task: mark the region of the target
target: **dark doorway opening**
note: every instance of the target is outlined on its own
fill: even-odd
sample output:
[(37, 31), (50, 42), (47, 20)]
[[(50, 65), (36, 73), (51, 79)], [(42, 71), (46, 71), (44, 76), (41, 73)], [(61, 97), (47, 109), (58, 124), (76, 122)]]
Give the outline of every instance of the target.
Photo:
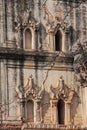
[(60, 31), (61, 30), (58, 30), (55, 36), (55, 51), (62, 51), (62, 35)]
[(33, 122), (34, 122), (34, 104), (32, 100), (29, 100), (27, 103), (27, 117), (28, 121)]
[(60, 124), (64, 124), (65, 122), (65, 105), (64, 101), (60, 99), (58, 102), (57, 106), (58, 112), (58, 123)]

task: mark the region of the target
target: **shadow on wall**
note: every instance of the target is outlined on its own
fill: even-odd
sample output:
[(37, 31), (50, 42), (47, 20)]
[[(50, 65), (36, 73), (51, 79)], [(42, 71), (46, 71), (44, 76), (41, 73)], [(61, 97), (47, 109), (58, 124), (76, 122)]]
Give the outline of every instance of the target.
[(79, 96), (75, 94), (74, 94), (71, 105), (71, 120), (72, 124), (75, 124), (74, 119), (75, 121), (76, 114), (77, 116), (78, 107), (81, 101), (80, 100)]
[(39, 49), (43, 49), (43, 44), (47, 43), (46, 42), (46, 29), (42, 23), (40, 23), (39, 34), (39, 39), (40, 45)]
[(69, 33), (70, 45), (72, 49), (72, 46), (76, 43), (77, 43), (81, 36), (81, 31), (79, 30), (75, 30), (71, 25), (69, 28)]
[(44, 94), (42, 101), (42, 105), (41, 103), (42, 107), (42, 118), (45, 124), (46, 123), (50, 120), (47, 119), (50, 117), (51, 120), (50, 109), (50, 98), (49, 93), (45, 91)]

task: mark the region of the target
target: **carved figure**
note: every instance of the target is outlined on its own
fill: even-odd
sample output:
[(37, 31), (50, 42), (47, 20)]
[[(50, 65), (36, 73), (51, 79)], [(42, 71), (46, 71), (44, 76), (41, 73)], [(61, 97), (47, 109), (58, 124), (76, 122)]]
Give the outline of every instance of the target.
[(27, 99), (27, 96), (33, 98), (35, 100), (41, 100), (43, 96), (44, 92), (44, 90), (42, 86), (41, 88), (37, 86), (34, 82), (34, 80), (31, 74), (28, 79), (27, 79), (25, 83), (25, 88), (24, 86), (25, 90), (25, 94)]
[(31, 74), (27, 80), (26, 79), (25, 88), (26, 91), (31, 91), (31, 90), (33, 86), (33, 79)]
[(23, 23), (21, 23), (25, 26), (27, 23), (28, 25), (29, 19), (29, 11), (27, 9), (25, 12), (24, 10), (23, 19)]
[(58, 87), (59, 92), (63, 92), (62, 91), (64, 88), (64, 81), (62, 75), (59, 80)]
[(21, 99), (24, 92), (24, 91), (23, 87), (19, 85), (20, 86), (17, 86), (15, 90), (17, 94), (18, 98), (20, 98)]
[(51, 92), (51, 98), (57, 98), (58, 100), (58, 97), (62, 94), (64, 94), (64, 81), (62, 75), (59, 80), (58, 84), (56, 88), (54, 88), (53, 89), (52, 84), (50, 88)]

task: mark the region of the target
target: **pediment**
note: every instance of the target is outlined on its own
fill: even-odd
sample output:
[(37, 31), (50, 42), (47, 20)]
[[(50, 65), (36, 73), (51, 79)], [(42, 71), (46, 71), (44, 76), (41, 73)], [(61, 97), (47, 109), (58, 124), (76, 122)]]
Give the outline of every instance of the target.
[(51, 84), (50, 91), (50, 97), (52, 100), (57, 99), (58, 100), (59, 99), (63, 99), (65, 102), (70, 103), (71, 103), (73, 97), (75, 93), (72, 89), (68, 88), (64, 82), (64, 80), (62, 76), (61, 76), (58, 81), (56, 87), (53, 87)]
[(30, 10), (24, 10), (23, 14), (19, 13), (21, 14), (18, 14), (16, 18), (14, 24), (15, 22), (15, 29), (16, 31), (20, 30), (21, 27), (23, 29), (27, 27), (37, 28), (37, 27), (39, 24), (37, 20), (36, 20), (32, 14), (32, 11)]
[(62, 7), (63, 3), (56, 0), (46, 0), (43, 4), (44, 9), (46, 14), (49, 18), (49, 22), (50, 21), (57, 19), (58, 21), (62, 21), (63, 17), (63, 5)]
[(26, 80), (25, 85), (24, 83), (24, 87), (23, 88), (20, 84), (17, 88), (16, 86), (16, 91), (19, 98), (20, 99), (22, 99), (23, 94), (25, 96), (23, 97), (27, 100), (32, 100), (30, 99), (35, 100), (41, 100), (44, 94), (44, 90), (43, 87), (40, 87), (35, 84), (34, 79), (32, 75), (30, 75)]

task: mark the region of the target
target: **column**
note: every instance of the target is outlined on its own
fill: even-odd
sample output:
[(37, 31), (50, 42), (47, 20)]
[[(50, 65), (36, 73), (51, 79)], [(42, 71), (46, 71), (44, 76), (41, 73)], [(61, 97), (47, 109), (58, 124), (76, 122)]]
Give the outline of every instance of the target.
[(55, 100), (51, 100), (51, 122), (55, 124), (57, 123), (58, 125), (58, 116), (57, 103), (59, 101)]
[(65, 122), (66, 126), (68, 124), (70, 124), (70, 103), (66, 103), (65, 106)]
[(34, 45), (35, 43), (34, 48), (36, 50), (38, 50), (38, 27), (35, 27), (35, 38)]
[(55, 51), (55, 43), (53, 31), (50, 31), (49, 34), (49, 39), (50, 49), (51, 51)]
[(36, 47), (35, 43), (36, 45), (35, 34), (35, 29), (32, 29), (32, 49), (36, 50), (35, 49), (35, 45)]
[(65, 34), (65, 48), (64, 46), (65, 50), (64, 51), (66, 52), (71, 49), (71, 47), (70, 43), (71, 45), (70, 40), (69, 31), (70, 30), (66, 29)]
[(39, 100), (37, 100), (36, 102), (35, 100), (34, 109), (34, 122), (36, 123), (40, 123), (42, 120), (42, 115), (41, 108), (41, 104)]
[(9, 47), (14, 47), (14, 39), (13, 26), (13, 11), (14, 7), (13, 9), (13, 4), (11, 0), (7, 0), (6, 5), (7, 21), (7, 43)]
[(20, 102), (21, 114), (21, 120), (24, 121), (25, 121), (25, 98), (22, 97), (21, 101)]
[(65, 39), (65, 35), (66, 37), (65, 32), (62, 32), (62, 50), (63, 52), (67, 52), (66, 48)]
[(36, 123), (36, 109), (37, 105), (36, 101), (34, 101), (34, 123)]
[[(82, 93), (82, 94), (80, 94), (80, 97), (82, 97), (81, 101), (82, 100), (82, 103), (80, 107), (80, 112), (83, 116), (82, 117), (84, 121), (85, 126), (87, 124), (87, 87), (84, 88), (82, 88), (82, 90), (80, 90), (81, 92), (80, 93)], [(83, 105), (83, 107), (81, 107)], [(86, 85), (87, 86), (87, 85)], [(82, 95), (82, 96), (81, 95)]]
[(7, 26), (6, 28), (7, 25), (6, 20), (7, 22), (6, 11), (6, 4), (5, 0), (1, 0), (0, 3), (0, 15), (1, 19), (0, 26), (0, 32), (1, 32), (0, 36), (0, 40), (1, 46), (2, 46), (6, 47), (6, 43), (7, 35), (6, 37), (7, 33), (6, 34), (7, 30)]
[[(3, 17), (4, 11), (3, 12), (4, 8), (3, 10), (3, 4), (2, 0), (0, 2), (0, 19), (1, 17), (0, 22), (0, 33), (1, 31), (0, 36), (0, 43), (4, 43), (4, 31), (3, 33), (4, 27), (3, 29), (4, 21), (4, 15)], [(4, 4), (4, 6), (5, 6), (5, 5)], [(1, 46), (1, 45), (0, 44), (0, 46)]]

